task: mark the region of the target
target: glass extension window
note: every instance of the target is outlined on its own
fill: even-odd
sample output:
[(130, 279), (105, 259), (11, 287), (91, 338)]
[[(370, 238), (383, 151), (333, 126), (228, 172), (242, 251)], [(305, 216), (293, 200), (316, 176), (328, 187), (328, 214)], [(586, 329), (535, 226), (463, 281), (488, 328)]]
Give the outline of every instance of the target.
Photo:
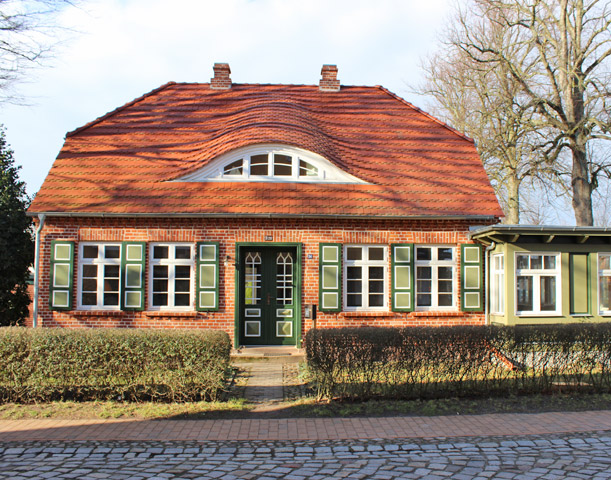
[(456, 288), (455, 275), (456, 261), (455, 248), (448, 246), (416, 246), (415, 260), (416, 278), (416, 308), (422, 310), (441, 310), (456, 309)]
[(559, 254), (527, 254), (517, 253), (516, 258), (516, 310), (518, 315), (535, 315), (540, 314), (547, 315), (560, 314), (560, 259)]
[(384, 246), (345, 245), (344, 250), (344, 300), (345, 310), (385, 310), (389, 307), (387, 303), (388, 291), (387, 285), (388, 249)]
[(120, 306), (121, 244), (103, 244), (81, 243), (79, 247), (79, 277), (78, 308), (83, 309), (94, 310), (98, 309), (105, 310), (118, 310)]
[(598, 267), (599, 289), (599, 311), (601, 315), (611, 315), (611, 253), (602, 254), (598, 254)]
[(187, 244), (151, 244), (149, 276), (150, 274), (149, 289), (150, 308), (154, 309), (169, 310), (188, 310), (193, 308), (194, 266), (194, 246)]
[(490, 290), (491, 298), (491, 313), (496, 314), (503, 314), (505, 307), (505, 279), (504, 256), (503, 254), (496, 254), (491, 256), (491, 292)]

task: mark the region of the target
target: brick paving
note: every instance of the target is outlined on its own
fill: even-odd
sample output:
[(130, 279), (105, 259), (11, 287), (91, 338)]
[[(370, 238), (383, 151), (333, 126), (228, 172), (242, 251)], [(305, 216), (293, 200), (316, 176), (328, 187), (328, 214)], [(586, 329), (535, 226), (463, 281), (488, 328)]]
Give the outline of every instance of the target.
[(0, 441), (51, 440), (135, 440), (162, 441), (167, 440), (190, 441), (259, 440), (291, 440), (314, 441), (359, 439), (427, 438), (471, 436), (530, 435), (611, 430), (611, 410), (583, 412), (551, 412), (531, 414), (494, 414), (423, 417), (296, 418), (200, 420), (66, 420), (43, 419), (31, 420), (0, 420)]

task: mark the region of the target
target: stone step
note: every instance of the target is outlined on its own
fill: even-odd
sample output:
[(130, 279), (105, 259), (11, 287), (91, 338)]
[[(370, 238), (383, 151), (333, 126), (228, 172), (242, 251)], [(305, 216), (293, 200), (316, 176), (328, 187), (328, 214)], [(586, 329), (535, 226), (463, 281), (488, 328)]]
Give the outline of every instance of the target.
[(254, 361), (260, 361), (286, 363), (300, 362), (305, 360), (305, 351), (292, 346), (257, 346), (249, 347), (242, 347), (237, 350), (233, 350), (231, 354), (231, 362)]

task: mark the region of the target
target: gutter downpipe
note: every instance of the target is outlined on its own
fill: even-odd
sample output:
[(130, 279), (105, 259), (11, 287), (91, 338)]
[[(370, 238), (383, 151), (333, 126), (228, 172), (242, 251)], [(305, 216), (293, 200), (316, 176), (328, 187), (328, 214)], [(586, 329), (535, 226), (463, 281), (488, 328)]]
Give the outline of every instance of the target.
[(33, 315), (33, 328), (36, 328), (38, 324), (38, 310), (39, 302), (38, 298), (39, 294), (39, 279), (40, 257), (40, 235), (44, 226), (46, 215), (44, 214), (39, 214), (38, 217), (39, 221), (39, 225), (36, 231), (35, 242), (35, 257), (34, 276), (35, 274), (34, 283)]
[(490, 325), (489, 312), (489, 287), (490, 265), (490, 252), (496, 247), (496, 243), (493, 241), (490, 245), (485, 248), (485, 256), (486, 254), (485, 265), (485, 325)]

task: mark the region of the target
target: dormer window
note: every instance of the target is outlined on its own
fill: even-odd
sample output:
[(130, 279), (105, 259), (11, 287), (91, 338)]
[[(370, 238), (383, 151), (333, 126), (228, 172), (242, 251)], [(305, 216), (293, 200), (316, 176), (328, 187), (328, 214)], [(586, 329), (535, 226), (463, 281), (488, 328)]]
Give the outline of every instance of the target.
[(255, 154), (231, 162), (223, 167), (222, 177), (228, 177), (241, 176), (246, 178), (261, 177), (281, 178), (285, 179), (296, 178), (311, 178), (319, 176), (319, 169), (311, 163), (297, 155), (290, 155), (283, 153), (270, 152), (265, 154)]
[(341, 170), (330, 162), (319, 155), (294, 147), (279, 145), (259, 145), (240, 149), (220, 157), (199, 171), (174, 181), (256, 181), (285, 182), (335, 183), (366, 183), (361, 180)]

